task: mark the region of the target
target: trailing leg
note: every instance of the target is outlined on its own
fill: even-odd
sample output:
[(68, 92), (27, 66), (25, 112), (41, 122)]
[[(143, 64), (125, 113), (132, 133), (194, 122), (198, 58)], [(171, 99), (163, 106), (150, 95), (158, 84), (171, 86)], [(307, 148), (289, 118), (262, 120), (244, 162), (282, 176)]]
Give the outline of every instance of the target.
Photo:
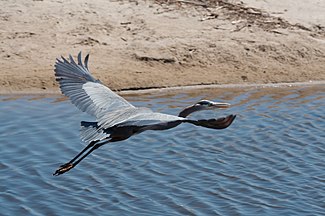
[[(93, 141), (91, 142), (80, 152), (71, 160), (67, 163), (60, 166), (59, 169), (57, 169), (53, 175), (59, 175), (64, 173), (65, 172), (66, 172), (75, 166), (73, 163), (76, 159), (77, 159), (89, 149), (95, 145), (98, 141)], [(90, 153), (85, 154), (87, 155)], [(79, 160), (78, 164), (80, 162)]]

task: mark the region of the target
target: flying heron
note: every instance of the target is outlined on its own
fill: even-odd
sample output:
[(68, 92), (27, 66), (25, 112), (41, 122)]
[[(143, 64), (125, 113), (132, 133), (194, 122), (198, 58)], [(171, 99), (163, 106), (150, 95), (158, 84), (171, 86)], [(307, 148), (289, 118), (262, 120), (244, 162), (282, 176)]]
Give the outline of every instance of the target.
[(216, 119), (193, 120), (186, 117), (195, 111), (223, 108), (227, 108), (231, 105), (227, 103), (214, 102), (207, 100), (202, 100), (182, 110), (178, 116), (154, 112), (148, 108), (136, 107), (131, 104), (123, 98), (112, 91), (101, 82), (93, 77), (88, 68), (89, 53), (82, 63), (81, 51), (78, 55), (78, 62), (74, 61), (73, 57), (69, 54), (69, 61), (63, 57), (57, 60), (55, 66), (55, 73), (56, 79), (59, 83), (62, 93), (68, 97), (74, 105), (82, 111), (88, 113), (96, 118), (96, 122), (91, 122), (81, 121), (81, 139), (89, 144), (69, 162), (60, 166), (52, 175), (59, 175), (64, 173), (73, 168), (92, 152), (104, 144), (125, 140), (134, 135), (147, 130), (166, 130), (177, 126), (182, 123), (188, 123), (208, 128), (217, 129), (224, 129), (231, 125), (236, 116), (232, 115)]

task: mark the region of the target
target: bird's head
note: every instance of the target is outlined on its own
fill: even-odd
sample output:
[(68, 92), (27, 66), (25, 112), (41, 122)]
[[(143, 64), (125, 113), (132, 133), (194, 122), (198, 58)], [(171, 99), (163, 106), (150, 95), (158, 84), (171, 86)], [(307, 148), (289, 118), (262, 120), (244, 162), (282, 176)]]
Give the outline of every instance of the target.
[(207, 100), (202, 100), (193, 105), (194, 106), (200, 110), (207, 110), (218, 109), (229, 108), (230, 106), (230, 104), (229, 103), (215, 102)]
[(189, 115), (194, 112), (204, 110), (206, 110), (221, 109), (230, 107), (230, 105), (229, 103), (215, 102), (207, 100), (202, 100), (198, 102), (188, 107), (187, 107), (182, 111), (179, 114), (180, 117), (185, 117)]

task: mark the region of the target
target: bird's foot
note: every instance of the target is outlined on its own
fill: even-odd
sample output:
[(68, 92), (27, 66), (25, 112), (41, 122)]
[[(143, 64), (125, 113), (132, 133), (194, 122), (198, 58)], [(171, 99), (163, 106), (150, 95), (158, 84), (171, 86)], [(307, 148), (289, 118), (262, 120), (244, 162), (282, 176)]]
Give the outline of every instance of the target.
[(74, 167), (74, 164), (72, 163), (67, 163), (65, 164), (60, 166), (59, 169), (56, 170), (55, 173), (52, 174), (55, 176), (57, 176), (62, 174), (68, 171)]

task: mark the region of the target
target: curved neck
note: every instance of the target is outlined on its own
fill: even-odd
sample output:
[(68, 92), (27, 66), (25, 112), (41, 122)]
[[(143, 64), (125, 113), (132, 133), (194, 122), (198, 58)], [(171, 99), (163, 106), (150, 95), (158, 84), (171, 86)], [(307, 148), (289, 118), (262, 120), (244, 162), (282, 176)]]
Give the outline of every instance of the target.
[(193, 105), (191, 106), (185, 108), (185, 109), (180, 112), (178, 116), (181, 117), (185, 118), (186, 117), (192, 113), (198, 111), (202, 109), (200, 108), (202, 107)]

